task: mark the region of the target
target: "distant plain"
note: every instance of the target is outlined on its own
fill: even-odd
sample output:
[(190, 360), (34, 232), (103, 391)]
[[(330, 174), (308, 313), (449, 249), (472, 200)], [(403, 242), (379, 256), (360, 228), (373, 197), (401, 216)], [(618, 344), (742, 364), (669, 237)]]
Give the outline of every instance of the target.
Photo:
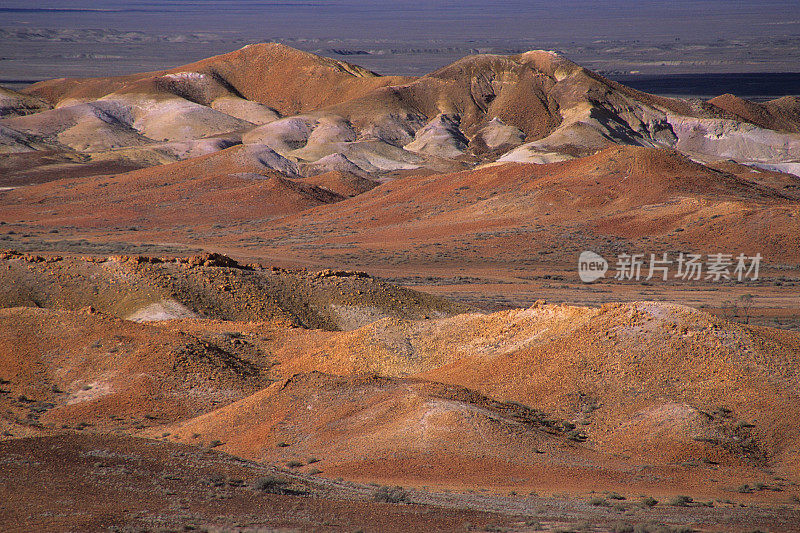
[[(483, 2), (413, 1), (364, 3), (341, 0), (298, 2), (205, 1), (105, 2), (71, 0), (57, 3), (9, 1), (0, 6), (0, 84), (15, 89), (48, 78), (117, 75), (165, 68), (237, 49), (249, 43), (276, 41), (324, 56), (351, 61), (381, 74), (422, 75), (474, 53), (516, 54), (531, 49), (556, 50), (585, 67), (649, 92), (681, 96), (712, 97), (741, 80), (729, 74), (758, 75), (746, 97), (756, 100), (800, 92), (800, 81), (795, 73), (800, 63), (800, 16), (795, 2), (781, 0), (755, 3), (718, 1), (636, 2), (625, 0), (593, 2), (563, 1), (557, 11), (543, 1), (488, 4)], [(718, 74), (710, 79), (700, 75), (707, 73)]]

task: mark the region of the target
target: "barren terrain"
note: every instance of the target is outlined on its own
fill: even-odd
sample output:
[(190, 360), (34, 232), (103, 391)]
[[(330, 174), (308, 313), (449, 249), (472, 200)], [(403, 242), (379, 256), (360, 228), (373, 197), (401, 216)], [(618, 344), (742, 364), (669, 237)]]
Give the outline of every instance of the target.
[[(0, 530), (411, 531), (796, 531), (800, 518), (800, 273), (800, 105), (794, 96), (757, 103), (728, 94), (705, 101), (668, 98), (632, 90), (550, 51), (470, 55), (422, 76), (382, 76), (358, 65), (266, 42), (173, 68), (113, 77), (54, 79), (0, 95), (0, 292)], [(679, 259), (695, 254), (709, 262), (714, 254), (730, 254), (729, 269), (688, 279), (676, 275)], [(608, 259), (608, 273), (591, 284), (579, 280), (578, 256), (590, 250)], [(623, 253), (645, 258), (640, 277), (614, 275)], [(736, 276), (736, 256), (762, 259), (757, 275)], [(669, 276), (647, 270), (654, 257), (669, 257)]]

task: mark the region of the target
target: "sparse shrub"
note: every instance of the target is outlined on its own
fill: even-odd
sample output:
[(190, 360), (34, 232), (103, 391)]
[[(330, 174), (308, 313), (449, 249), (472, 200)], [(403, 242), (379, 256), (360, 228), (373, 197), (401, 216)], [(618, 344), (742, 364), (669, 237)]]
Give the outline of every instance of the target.
[(599, 497), (594, 497), (590, 499), (588, 503), (593, 506), (609, 506), (608, 502), (605, 498)]
[(288, 447), (291, 446), (287, 443), (282, 441), (277, 444), (278, 447)]
[(588, 436), (583, 431), (574, 429), (567, 433), (567, 439), (577, 442), (583, 442), (587, 440)]
[(316, 463), (320, 461), (319, 459), (315, 457), (312, 457), (307, 460), (308, 465), (309, 464), (311, 464)]
[(658, 500), (650, 496), (649, 496), (642, 498), (641, 503), (643, 507), (646, 507), (651, 508), (658, 504)]
[(668, 500), (666, 504), (673, 506), (687, 506), (693, 502), (693, 498), (683, 495), (678, 495)]
[(535, 519), (530, 519), (532, 520), (527, 520), (525, 523), (526, 527), (530, 527), (533, 531), (539, 531), (543, 529), (542, 525), (539, 521)]
[(399, 503), (408, 501), (408, 492), (401, 487), (397, 486), (395, 487), (381, 486), (373, 495), (374, 501), (389, 503)]
[(290, 483), (288, 480), (274, 475), (259, 478), (254, 485), (255, 490), (273, 494), (283, 494)]
[(294, 460), (290, 460), (292, 461), (287, 462), (287, 467), (292, 468), (297, 468), (303, 466), (304, 463), (300, 461)]
[(209, 447), (212, 448), (218, 447), (222, 445), (223, 443), (222, 441), (218, 440), (213, 440), (209, 443)]
[(651, 522), (650, 523), (638, 524), (632, 529), (633, 533), (691, 533), (694, 531), (690, 528), (684, 527), (675, 528)]
[(315, 469), (311, 469), (308, 473), (310, 475), (317, 475), (323, 472), (322, 471), (322, 470), (314, 468)]
[(626, 498), (618, 493), (614, 491), (610, 492), (609, 492), (605, 495), (607, 499), (616, 500), (625, 500)]
[(225, 485), (225, 476), (219, 474), (215, 474), (210, 476), (208, 480), (211, 485), (215, 487), (220, 487)]

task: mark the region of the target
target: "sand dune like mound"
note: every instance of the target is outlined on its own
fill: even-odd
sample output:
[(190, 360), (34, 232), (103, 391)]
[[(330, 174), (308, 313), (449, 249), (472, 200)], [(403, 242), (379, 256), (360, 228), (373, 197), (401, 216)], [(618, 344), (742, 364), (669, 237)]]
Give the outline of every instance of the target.
[(303, 183), (309, 183), (327, 189), (345, 197), (353, 197), (368, 191), (378, 186), (379, 183), (368, 178), (348, 172), (342, 172), (337, 170), (333, 170), (319, 174), (315, 174), (311, 177), (303, 179)]
[(116, 106), (99, 103), (86, 103), (49, 110), (34, 114), (3, 119), (1, 124), (28, 134), (40, 136), (52, 142), (66, 146), (79, 151), (98, 151), (113, 148), (142, 145), (152, 141), (121, 120), (118, 115)]
[[(767, 465), (797, 476), (794, 464), (800, 435), (794, 428), (800, 412), (793, 406), (800, 391), (792, 370), (798, 363), (800, 340), (795, 334), (747, 327), (726, 322), (689, 308), (655, 303), (606, 305), (599, 310), (585, 311), (594, 316), (579, 325), (569, 322), (570, 331), (559, 330), (519, 350), (490, 358), (478, 356), (464, 358), (423, 374), (426, 378), (466, 385), (498, 398), (532, 404), (585, 428), (590, 442), (602, 449), (636, 457), (652, 462), (707, 458), (721, 463)], [(551, 313), (549, 306), (539, 312)]]
[[(4, 428), (12, 436), (47, 434), (73, 428), (131, 433), (210, 447), (254, 460), (321, 469), (326, 475), (395, 483), (439, 484), (452, 487), (493, 486), (585, 492), (599, 486), (628, 491), (682, 491), (719, 496), (747, 479), (775, 483), (797, 478), (800, 449), (800, 391), (794, 370), (800, 362), (800, 337), (795, 333), (732, 323), (691, 308), (655, 302), (611, 304), (596, 308), (538, 303), (532, 307), (492, 313), (467, 313), (439, 299), (384, 284), (356, 272), (323, 271), (315, 274), (241, 266), (226, 256), (210, 255), (170, 261), (139, 257), (102, 260), (47, 259), (6, 253), (2, 261), (0, 361)], [(655, 477), (641, 476), (643, 465)], [(95, 309), (68, 311), (89, 304)]]
[[(139, 169), (143, 166), (136, 162), (122, 158), (118, 159), (114, 158), (108, 159), (102, 157), (90, 158), (74, 152), (60, 150), (31, 149), (14, 153), (4, 153), (0, 163), (0, 187), (11, 186), (22, 186), (49, 182), (59, 179), (121, 173)], [(2, 150), (2, 143), (3, 127), (0, 125), (0, 150)]]
[(44, 141), (36, 136), (28, 134), (18, 131), (0, 123), (0, 153), (5, 158), (9, 154), (16, 154), (29, 152), (33, 152), (39, 150), (50, 150), (63, 148), (56, 143)]
[(382, 77), (357, 66), (293, 49), (277, 43), (248, 45), (240, 50), (169, 70), (109, 78), (51, 80), (35, 84), (24, 92), (55, 103), (69, 98), (86, 99), (97, 99), (112, 93), (159, 92), (187, 96), (200, 102), (231, 95), (266, 105), (284, 116), (292, 115), (344, 101), (375, 88), (393, 84), (407, 79), (399, 77)]
[[(792, 263), (800, 256), (800, 242), (796, 239), (798, 200), (791, 192), (793, 177), (754, 173), (748, 168), (730, 164), (722, 171), (695, 162), (674, 151), (632, 147), (612, 147), (590, 156), (546, 165), (513, 164), (497, 165), (451, 174), (409, 176), (385, 184), (345, 202), (316, 209), (314, 218), (329, 220), (333, 227), (354, 232), (347, 241), (372, 250), (414, 249), (419, 243), (438, 243), (442, 260), (471, 258), (502, 257), (528, 259), (544, 251), (571, 263), (582, 250), (590, 249), (615, 255), (607, 239), (622, 241), (629, 250), (680, 249), (757, 253)], [(298, 232), (324, 248), (330, 246), (330, 238), (302, 217), (288, 217)]]
[(800, 102), (797, 97), (789, 96), (762, 103), (752, 102), (735, 96), (731, 94), (725, 94), (709, 100), (711, 104), (727, 112), (762, 128), (770, 129), (787, 133), (800, 133)]
[(404, 147), (410, 151), (427, 153), (441, 157), (457, 157), (463, 154), (467, 147), (469, 141), (459, 129), (460, 118), (441, 114), (415, 133), (415, 140)]
[(18, 199), (17, 209), (26, 209), (31, 195), (36, 195), (40, 206), (57, 204), (64, 207), (60, 214), (64, 223), (92, 226), (142, 223), (147, 226), (172, 225), (179, 221), (208, 224), (238, 220), (264, 219), (299, 211), (328, 202), (340, 201), (342, 197), (330, 191), (288, 179), (297, 175), (297, 166), (263, 145), (238, 145), (225, 150), (169, 164), (116, 175), (65, 181), (56, 186), (49, 184), (9, 192), (13, 195), (22, 194), (27, 200)]
[(429, 316), (447, 316), (467, 308), (436, 297), (380, 282), (362, 273), (342, 271), (323, 271), (315, 273), (244, 267), (224, 256), (213, 254), (174, 259), (119, 256), (93, 260), (52, 258), (6, 253), (1, 260), (4, 265), (0, 275), (4, 281), (0, 293), (0, 307), (33, 307), (76, 310), (88, 306), (121, 318), (140, 319), (162, 314), (165, 318), (202, 317), (226, 320), (249, 320), (276, 321), (287, 325), (329, 329), (351, 329), (387, 316), (418, 318)]
[(239, 119), (209, 107), (181, 98), (162, 99), (136, 95), (109, 95), (98, 102), (109, 102), (122, 109), (132, 118), (131, 127), (151, 139), (167, 141), (183, 141), (202, 138), (252, 128), (252, 122)]
[(478, 145), (479, 149), (483, 147), (489, 150), (497, 150), (505, 147), (510, 148), (524, 143), (525, 136), (523, 132), (517, 128), (506, 124), (501, 120), (495, 117), (485, 126), (478, 130), (472, 142)]
[[(94, 177), (21, 188), (0, 193), (5, 220), (35, 220), (45, 228), (73, 227), (90, 234), (108, 226), (141, 229), (139, 238), (192, 244), (196, 235), (182, 234), (182, 224), (201, 230), (209, 242), (226, 247), (270, 246), (270, 252), (289, 257), (304, 257), (307, 249), (323, 250), (332, 257), (348, 254), (343, 245), (387, 254), (401, 248), (404, 254), (423, 262), (432, 260), (432, 251), (419, 246), (438, 246), (438, 261), (494, 258), (523, 261), (547, 252), (552, 259), (571, 263), (583, 249), (616, 256), (620, 242), (630, 251), (684, 250), (693, 252), (759, 254), (773, 262), (794, 264), (800, 255), (797, 179), (777, 172), (761, 172), (733, 163), (702, 165), (675, 151), (615, 145), (592, 155), (555, 163), (489, 165), (469, 171), (434, 174), (421, 170), (375, 187), (370, 182), (344, 183), (339, 176), (327, 184), (296, 177), (322, 171), (416, 170), (421, 163), (413, 153), (381, 142), (357, 141), (316, 167), (295, 163), (263, 145), (249, 144), (170, 164), (112, 176)], [(442, 162), (442, 170), (458, 170)], [(281, 224), (267, 223), (281, 218)]]
[(312, 163), (304, 163), (299, 165), (300, 173), (304, 176), (309, 177), (330, 172), (338, 172), (350, 174), (369, 179), (369, 174), (342, 154), (337, 153), (323, 157)]
[(252, 130), (243, 136), (243, 142), (250, 144), (260, 144), (268, 146), (277, 152), (287, 156), (290, 152), (306, 145), (313, 130), (318, 125), (317, 121), (310, 117), (297, 116), (276, 120)]
[[(430, 460), (432, 470), (440, 474), (445, 464), (461, 464), (461, 468), (438, 480), (444, 482), (483, 476), (500, 477), (492, 469), (529, 468), (533, 471), (543, 467), (542, 455), (548, 455), (548, 461), (571, 463), (575, 473), (590, 465), (599, 466), (593, 453), (577, 446), (566, 438), (567, 431), (561, 421), (549, 419), (545, 414), (518, 404), (498, 402), (464, 388), (420, 381), (370, 377), (348, 378), (313, 373), (294, 376), (227, 407), (167, 428), (178, 441), (201, 443), (213, 439), (222, 441), (221, 450), (260, 461), (273, 462), (319, 458), (318, 465), (331, 475), (342, 473), (358, 477), (399, 477), (409, 465)], [(409, 475), (431, 480), (433, 472), (420, 471)]]
[(0, 86), (0, 117), (17, 116), (40, 112), (51, 107), (49, 104), (38, 98), (26, 95)]
[(264, 105), (236, 96), (222, 96), (211, 101), (210, 106), (214, 110), (219, 111), (235, 118), (241, 119), (256, 125), (262, 125), (271, 122), (280, 118), (280, 115), (274, 110)]
[(4, 431), (14, 436), (32, 435), (77, 428), (81, 429), (123, 431), (196, 415), (211, 408), (234, 401), (269, 383), (268, 375), (254, 363), (224, 349), (184, 334), (172, 334), (147, 326), (88, 311), (75, 312), (20, 307), (0, 310), (0, 375), (4, 384), (0, 401), (7, 411), (0, 421)]
[(312, 370), (347, 376), (370, 372), (385, 376), (409, 376), (467, 387), (503, 402), (518, 402), (540, 410), (559, 420), (590, 448), (652, 464), (670, 465), (687, 461), (709, 461), (732, 468), (768, 468), (797, 477), (796, 459), (800, 450), (800, 432), (798, 428), (800, 389), (793, 370), (800, 361), (800, 338), (798, 334), (731, 323), (690, 308), (650, 301), (590, 308), (538, 304), (531, 308), (487, 314), (463, 314), (448, 318), (422, 321), (380, 320), (356, 330), (342, 333), (300, 332), (277, 341), (273, 349), (280, 364), (273, 368), (277, 376)]

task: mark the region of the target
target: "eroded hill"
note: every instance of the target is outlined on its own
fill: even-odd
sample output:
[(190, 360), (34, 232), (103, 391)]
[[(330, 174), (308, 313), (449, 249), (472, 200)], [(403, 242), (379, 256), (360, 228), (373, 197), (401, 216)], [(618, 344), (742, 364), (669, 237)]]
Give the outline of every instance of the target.
[(210, 254), (177, 259), (121, 256), (82, 259), (56, 256), (49, 257), (5, 252), (2, 256), (0, 306), (78, 310), (87, 307), (121, 318), (138, 321), (162, 320), (187, 317), (244, 320), (277, 321), (286, 325), (330, 329), (351, 329), (385, 316), (416, 318), (452, 315), (467, 308), (442, 299), (381, 282), (362, 272), (328, 270), (315, 273), (242, 265), (225, 256)]
[[(727, 159), (792, 169), (798, 160), (797, 102), (787, 98), (761, 105), (724, 97), (705, 103), (663, 98), (635, 91), (591, 72), (554, 53), (536, 50), (513, 56), (487, 55), (469, 56), (420, 78), (380, 76), (357, 66), (270, 43), (248, 46), (233, 52), (169, 70), (109, 78), (51, 80), (28, 87), (23, 94), (3, 92), (6, 112), (0, 123), (3, 153), (23, 153), (38, 150), (83, 154), (88, 173), (103, 162), (110, 169), (152, 165), (205, 154), (239, 143), (266, 146), (295, 163), (309, 166), (334, 155), (361, 172), (381, 174), (410, 169), (458, 170), (485, 161), (551, 162), (586, 155), (613, 144), (675, 148), (707, 161)], [(49, 168), (57, 162), (26, 160), (38, 164), (38, 180), (47, 179)]]

